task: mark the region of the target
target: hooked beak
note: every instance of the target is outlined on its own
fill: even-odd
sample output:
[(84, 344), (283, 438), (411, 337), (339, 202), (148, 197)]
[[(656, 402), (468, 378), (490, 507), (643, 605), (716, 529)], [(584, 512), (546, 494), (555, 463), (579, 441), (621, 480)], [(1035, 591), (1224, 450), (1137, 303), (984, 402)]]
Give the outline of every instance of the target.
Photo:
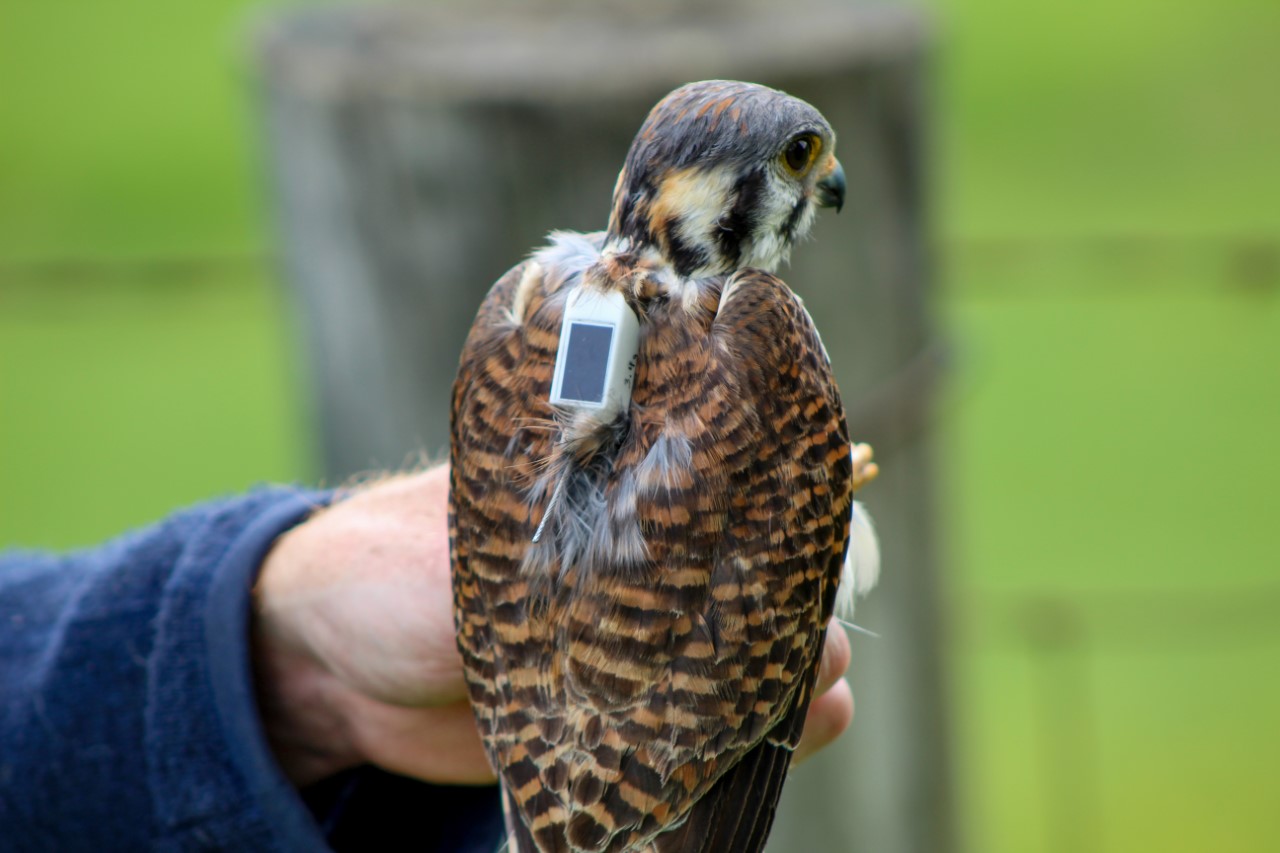
[(837, 161), (833, 170), (825, 177), (816, 184), (816, 195), (818, 204), (823, 207), (834, 207), (838, 213), (842, 209), (846, 191), (846, 181), (843, 168)]

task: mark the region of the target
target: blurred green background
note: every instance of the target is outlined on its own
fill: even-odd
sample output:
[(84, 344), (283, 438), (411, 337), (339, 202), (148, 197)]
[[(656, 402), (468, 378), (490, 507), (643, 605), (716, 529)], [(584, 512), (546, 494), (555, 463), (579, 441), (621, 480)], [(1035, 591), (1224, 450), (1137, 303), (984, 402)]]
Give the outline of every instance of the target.
[[(937, 232), (943, 272), (938, 310), (959, 357), (937, 423), (946, 479), (945, 512), (960, 801), (966, 848), (971, 851), (1261, 851), (1278, 849), (1280, 574), (1270, 531), (1280, 471), (1280, 6), (1272, 0), (1030, 4), (1008, 0), (937, 1)], [(245, 39), (260, 3), (137, 0), (76, 6), (5, 0), (0, 19), (0, 534), (0, 543), (62, 547), (91, 543), (186, 503), (267, 481), (316, 479), (304, 388), (285, 301), (275, 287)]]

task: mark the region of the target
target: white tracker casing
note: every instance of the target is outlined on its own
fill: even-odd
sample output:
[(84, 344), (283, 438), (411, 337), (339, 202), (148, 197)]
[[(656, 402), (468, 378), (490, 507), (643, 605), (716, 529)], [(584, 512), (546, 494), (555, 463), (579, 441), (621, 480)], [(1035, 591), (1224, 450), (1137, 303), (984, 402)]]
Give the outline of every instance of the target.
[(617, 414), (629, 406), (635, 369), (638, 357), (639, 322), (620, 292), (579, 286), (568, 297), (560, 335), (550, 401), (554, 405), (571, 408), (593, 410), (605, 415)]

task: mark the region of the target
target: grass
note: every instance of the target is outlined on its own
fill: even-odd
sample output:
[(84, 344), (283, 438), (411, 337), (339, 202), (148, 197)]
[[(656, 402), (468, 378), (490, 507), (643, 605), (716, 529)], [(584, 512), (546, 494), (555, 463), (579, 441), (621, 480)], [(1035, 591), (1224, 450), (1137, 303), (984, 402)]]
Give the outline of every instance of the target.
[(1270, 526), (1280, 459), (1272, 444), (1280, 429), (1280, 280), (1263, 289), (1233, 281), (1213, 253), (1185, 253), (1159, 270), (1078, 256), (1012, 266), (958, 262), (944, 307), (962, 356), (943, 422), (958, 636), (953, 682), (958, 692), (962, 810), (971, 851), (1259, 851), (1280, 841), (1270, 787), (1280, 747), (1271, 731), (1280, 709), (1280, 685), (1268, 678), (1280, 641), (1273, 614), (1280, 598)]
[[(1280, 277), (1266, 291), (1198, 278), (1206, 272), (1169, 270), (1156, 280), (1129, 278), (1106, 259), (1008, 271), (984, 269), (981, 284), (962, 268), (956, 277), (973, 283), (958, 286), (946, 305), (961, 348), (961, 370), (950, 428), (959, 523), (970, 551), (983, 557), (972, 569), (983, 588), (1001, 591), (1092, 589), (1099, 585), (1139, 588), (1148, 585), (1199, 588), (1206, 583), (1258, 583), (1276, 576), (1259, 531), (1266, 530), (1273, 508), (1267, 496), (1280, 477), (1280, 456), (1272, 447), (1280, 420), (1280, 301), (1275, 297)], [(1109, 562), (1103, 572), (1092, 568), (1101, 556)]]
[(265, 275), (255, 271), (235, 271), (184, 282), (0, 282), (0, 544), (58, 547), (87, 544), (158, 517), (182, 505), (266, 481), (290, 481), (311, 476), (310, 443), (301, 416), (302, 394), (287, 341), (281, 300)]
[(1267, 0), (1198, 0), (1176, 3), (1148, 0), (1021, 3), (1016, 0), (936, 0), (941, 19), (940, 90), (942, 169), (941, 219), (949, 234), (968, 236), (1032, 235), (1052, 238), (1104, 234), (1276, 233), (1280, 228), (1280, 173), (1274, 153), (1280, 149), (1280, 111), (1275, 108), (1274, 85), (1280, 74), (1280, 56), (1273, 47), (1280, 35), (1280, 6)]

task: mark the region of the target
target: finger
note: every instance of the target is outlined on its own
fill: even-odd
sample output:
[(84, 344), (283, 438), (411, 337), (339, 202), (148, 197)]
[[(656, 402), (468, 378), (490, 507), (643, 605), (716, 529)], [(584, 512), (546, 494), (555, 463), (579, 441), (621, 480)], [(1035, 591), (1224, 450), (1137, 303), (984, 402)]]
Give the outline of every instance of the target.
[(355, 734), (360, 751), (365, 760), (392, 772), (443, 785), (491, 784), (495, 778), (482, 746), (474, 717), (466, 700), (449, 705), (423, 708), (406, 708), (366, 702)]
[(850, 725), (853, 712), (852, 690), (842, 677), (850, 665), (851, 651), (848, 636), (835, 621), (829, 624), (814, 690), (815, 696), (808, 710), (804, 733), (793, 760), (798, 763), (834, 740)]
[(831, 688), (814, 699), (809, 708), (802, 737), (793, 755), (792, 764), (798, 765), (835, 740), (850, 726), (854, 715), (854, 701), (851, 687), (845, 679), (839, 678)]
[(833, 620), (828, 627), (818, 675), (814, 690), (815, 695), (821, 695), (831, 688), (846, 672), (850, 664), (851, 658), (850, 642), (844, 630)]

